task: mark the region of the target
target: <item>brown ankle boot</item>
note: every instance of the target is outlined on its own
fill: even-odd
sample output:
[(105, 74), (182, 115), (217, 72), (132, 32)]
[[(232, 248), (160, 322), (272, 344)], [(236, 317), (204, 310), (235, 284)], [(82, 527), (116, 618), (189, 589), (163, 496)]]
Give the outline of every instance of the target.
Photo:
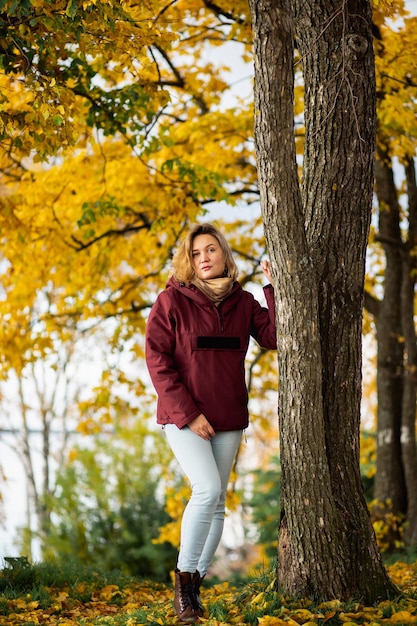
[(194, 588), (192, 580), (195, 575), (188, 572), (181, 572), (177, 570), (175, 572), (175, 584), (174, 609), (178, 618), (184, 622), (195, 622), (201, 615), (194, 591)]
[(196, 572), (192, 577), (192, 582), (194, 589), (194, 594), (196, 602), (198, 607), (199, 615), (201, 617), (203, 617), (205, 612), (204, 607), (201, 601), (200, 594), (200, 587), (204, 577), (205, 576), (201, 577), (199, 572), (197, 570)]

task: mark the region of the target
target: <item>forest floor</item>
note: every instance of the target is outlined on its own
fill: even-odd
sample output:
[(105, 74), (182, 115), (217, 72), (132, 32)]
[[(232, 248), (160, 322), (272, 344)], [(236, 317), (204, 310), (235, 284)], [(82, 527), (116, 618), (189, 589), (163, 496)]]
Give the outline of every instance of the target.
[[(104, 574), (85, 570), (70, 571), (53, 564), (42, 564), (34, 565), (15, 563), (13, 567), (5, 566), (0, 572), (0, 626), (36, 626), (40, 625), (63, 626), (149, 626), (179, 624), (172, 607), (173, 585), (130, 579), (116, 573)], [(340, 626), (364, 625), (369, 626), (393, 624), (397, 626), (417, 624), (417, 562), (407, 563), (399, 561), (387, 567), (390, 577), (403, 594), (394, 601), (385, 601), (372, 606), (365, 606), (359, 602), (344, 603), (337, 600), (317, 603), (310, 599), (297, 600), (285, 597), (273, 591), (274, 582), (271, 574), (265, 573), (232, 585), (226, 582), (204, 587), (202, 591), (202, 600), (207, 610), (207, 618), (199, 620), (202, 625), (213, 626), (239, 625), (264, 626)]]

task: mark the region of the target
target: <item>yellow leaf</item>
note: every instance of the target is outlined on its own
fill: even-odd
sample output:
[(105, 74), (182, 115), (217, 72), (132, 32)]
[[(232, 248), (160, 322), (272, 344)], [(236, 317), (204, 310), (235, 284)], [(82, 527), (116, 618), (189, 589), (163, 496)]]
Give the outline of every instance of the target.
[(18, 609), (25, 609), (26, 607), (26, 601), (23, 599), (17, 599), (16, 601), (15, 599), (14, 606)]
[(264, 616), (260, 618), (258, 618), (258, 622), (259, 626), (288, 626), (289, 622), (280, 618), (273, 616)]
[(292, 619), (296, 621), (297, 623), (305, 625), (306, 621), (309, 620), (313, 619), (315, 616), (309, 610), (305, 609), (300, 609), (293, 613), (292, 615)]
[(28, 610), (32, 610), (38, 608), (39, 604), (39, 602), (37, 601), (33, 601), (29, 603), (28, 602), (27, 608)]
[(111, 600), (116, 596), (120, 596), (121, 592), (118, 586), (116, 585), (111, 585), (111, 584), (106, 586), (101, 589), (100, 593), (100, 597), (105, 600), (107, 601)]
[(319, 605), (318, 608), (323, 610), (328, 611), (335, 609), (339, 609), (341, 605), (341, 601), (339, 600), (334, 600), (332, 601), (324, 602)]
[(341, 612), (338, 617), (345, 625), (348, 624), (352, 623), (352, 619), (358, 619), (358, 618), (363, 616), (362, 613), (347, 613)]
[(417, 623), (417, 616), (413, 615), (408, 611), (403, 610), (405, 611), (400, 611), (393, 614), (390, 619), (389, 621), (393, 623), (412, 624)]
[(251, 600), (251, 604), (260, 604), (264, 599), (264, 593), (262, 592), (258, 594)]
[(324, 623), (329, 620), (335, 616), (336, 612), (334, 609), (333, 611), (327, 612), (324, 617), (323, 619), (323, 623)]

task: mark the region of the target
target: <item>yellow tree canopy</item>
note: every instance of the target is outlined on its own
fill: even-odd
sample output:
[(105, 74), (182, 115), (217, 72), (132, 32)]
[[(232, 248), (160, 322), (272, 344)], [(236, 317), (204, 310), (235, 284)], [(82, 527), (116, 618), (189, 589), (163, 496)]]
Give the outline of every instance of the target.
[(35, 161), (53, 154), (82, 140), (87, 128), (95, 126), (107, 134), (114, 134), (116, 130), (132, 136), (143, 131), (167, 99), (167, 94), (159, 85), (147, 51), (151, 45), (169, 46), (178, 36), (159, 22), (158, 15), (161, 8), (158, 2), (119, 2), (26, 0), (19, 2), (2, 2), (0, 18), (1, 39), (0, 60), (2, 69), (0, 130), (3, 150), (23, 155), (32, 155)]
[[(244, 2), (228, 8), (228, 18), (218, 17), (200, 2), (168, 3), (149, 0), (144, 2), (128, 1), (27, 0), (17, 3), (11, 0), (3, 3), (0, 18), (1, 46), (0, 50), (1, 84), (0, 130), (4, 152), (30, 156), (38, 160), (85, 141), (93, 128), (110, 137), (120, 132), (132, 146), (143, 148), (155, 123), (165, 114), (172, 122), (174, 114), (190, 118), (194, 108), (207, 113), (226, 86), (204, 54), (207, 43), (218, 45), (237, 37), (249, 39), (248, 21), (242, 18)], [(187, 95), (177, 99), (175, 110), (164, 110), (174, 89)], [(237, 11), (235, 21), (231, 9)]]

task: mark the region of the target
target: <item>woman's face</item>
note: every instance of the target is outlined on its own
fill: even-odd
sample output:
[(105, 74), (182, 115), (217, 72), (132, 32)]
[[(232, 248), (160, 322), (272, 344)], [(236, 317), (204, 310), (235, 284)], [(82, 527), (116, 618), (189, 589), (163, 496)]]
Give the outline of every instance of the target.
[(223, 275), (225, 267), (225, 257), (218, 241), (214, 236), (207, 234), (201, 234), (194, 238), (192, 246), (192, 257), (194, 270), (197, 277), (204, 280), (220, 277)]

